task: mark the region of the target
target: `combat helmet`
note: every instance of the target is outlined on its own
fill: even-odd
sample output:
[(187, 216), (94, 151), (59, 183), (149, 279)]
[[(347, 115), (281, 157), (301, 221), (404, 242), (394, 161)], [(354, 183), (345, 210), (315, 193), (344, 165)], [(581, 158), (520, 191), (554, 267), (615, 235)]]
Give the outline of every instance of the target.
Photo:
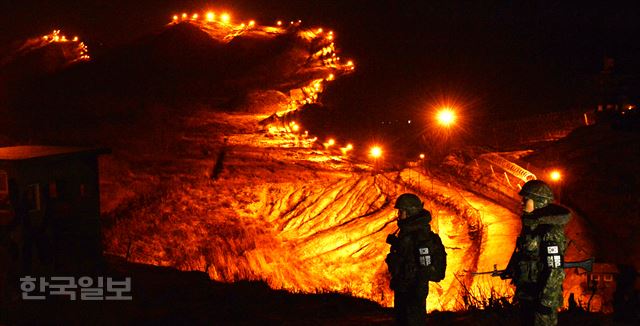
[(553, 192), (552, 191), (548, 184), (543, 181), (539, 180), (530, 180), (524, 184), (522, 188), (518, 194), (523, 197), (532, 199), (535, 203), (536, 208), (543, 207), (554, 200)]
[(404, 193), (397, 198), (394, 208), (398, 209), (409, 210), (413, 210), (420, 209), (424, 206), (422, 202), (417, 195), (409, 193)]

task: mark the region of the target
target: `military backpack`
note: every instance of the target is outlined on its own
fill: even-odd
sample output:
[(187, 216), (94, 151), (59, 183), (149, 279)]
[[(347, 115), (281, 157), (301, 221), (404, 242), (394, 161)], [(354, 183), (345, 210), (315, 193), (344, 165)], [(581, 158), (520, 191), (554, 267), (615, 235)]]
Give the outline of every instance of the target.
[(446, 251), (439, 235), (429, 230), (429, 235), (418, 243), (417, 256), (419, 266), (426, 267), (427, 273), (426, 277), (429, 281), (438, 282), (445, 278), (446, 266)]

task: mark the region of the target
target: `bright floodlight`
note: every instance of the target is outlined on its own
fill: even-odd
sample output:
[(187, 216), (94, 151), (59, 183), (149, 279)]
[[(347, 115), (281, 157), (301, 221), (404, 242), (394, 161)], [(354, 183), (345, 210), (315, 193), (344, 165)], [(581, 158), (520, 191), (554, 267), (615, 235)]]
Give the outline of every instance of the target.
[(208, 12), (207, 11), (206, 16), (207, 21), (211, 21), (210, 22), (214, 20), (215, 16), (216, 15), (212, 12)]
[(329, 146), (333, 146), (335, 144), (335, 140), (333, 139), (329, 139), (328, 142), (327, 142)]
[(340, 148), (341, 151), (343, 155), (347, 155), (348, 152), (352, 150), (353, 150), (353, 145), (351, 144), (347, 144), (347, 146), (345, 147)]
[(373, 146), (370, 151), (370, 155), (374, 158), (379, 158), (382, 154), (382, 149), (378, 146)]
[(455, 113), (454, 111), (448, 108), (444, 108), (438, 112), (436, 118), (439, 124), (440, 124), (447, 127), (451, 125), (455, 122), (456, 118)]
[(557, 181), (561, 180), (562, 176), (560, 172), (557, 170), (555, 170), (550, 173), (550, 177), (552, 181)]
[(230, 15), (226, 13), (223, 13), (220, 18), (221, 19), (223, 23), (229, 23), (230, 19)]
[(420, 154), (419, 157), (421, 160), (425, 158), (425, 154)]

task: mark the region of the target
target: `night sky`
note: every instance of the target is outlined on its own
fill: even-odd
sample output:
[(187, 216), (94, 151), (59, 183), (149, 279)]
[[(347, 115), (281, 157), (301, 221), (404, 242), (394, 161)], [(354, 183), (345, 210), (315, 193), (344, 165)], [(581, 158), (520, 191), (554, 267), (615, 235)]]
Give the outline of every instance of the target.
[(174, 13), (185, 11), (227, 8), (238, 17), (271, 24), (277, 19), (302, 19), (306, 26), (321, 26), (332, 28), (337, 33), (337, 44), (344, 57), (355, 59), (357, 73), (336, 82), (326, 92), (324, 101), (327, 106), (376, 119), (387, 117), (415, 117), (433, 104), (444, 101), (453, 101), (471, 116), (509, 118), (535, 113), (585, 107), (591, 99), (593, 79), (602, 68), (603, 57), (610, 56), (616, 60), (616, 73), (636, 75), (640, 72), (640, 12), (638, 2), (532, 1), (513, 3), (509, 1), (372, 1), (355, 0), (333, 1), (303, 1), (285, 0), (263, 1), (123, 1), (90, 0), (84, 1), (26, 1), (2, 2), (0, 29), (0, 47), (60, 28), (68, 35), (77, 34), (86, 42), (93, 57), (99, 56), (110, 49), (162, 28)]

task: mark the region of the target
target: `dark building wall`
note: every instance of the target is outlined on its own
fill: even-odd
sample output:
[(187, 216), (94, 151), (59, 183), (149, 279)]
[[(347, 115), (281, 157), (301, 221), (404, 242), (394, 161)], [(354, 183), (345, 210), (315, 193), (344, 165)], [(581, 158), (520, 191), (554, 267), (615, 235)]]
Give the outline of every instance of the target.
[(4, 161), (0, 163), (0, 170), (6, 171), (9, 181), (13, 184), (12, 189), (14, 200), (12, 204), (17, 220), (11, 227), (6, 227), (11, 234), (12, 240), (18, 242), (22, 272), (46, 273), (54, 271), (70, 272), (91, 270), (96, 258), (102, 253), (99, 214), (99, 186), (97, 157), (93, 155), (79, 155), (74, 157), (43, 158), (19, 161)]

